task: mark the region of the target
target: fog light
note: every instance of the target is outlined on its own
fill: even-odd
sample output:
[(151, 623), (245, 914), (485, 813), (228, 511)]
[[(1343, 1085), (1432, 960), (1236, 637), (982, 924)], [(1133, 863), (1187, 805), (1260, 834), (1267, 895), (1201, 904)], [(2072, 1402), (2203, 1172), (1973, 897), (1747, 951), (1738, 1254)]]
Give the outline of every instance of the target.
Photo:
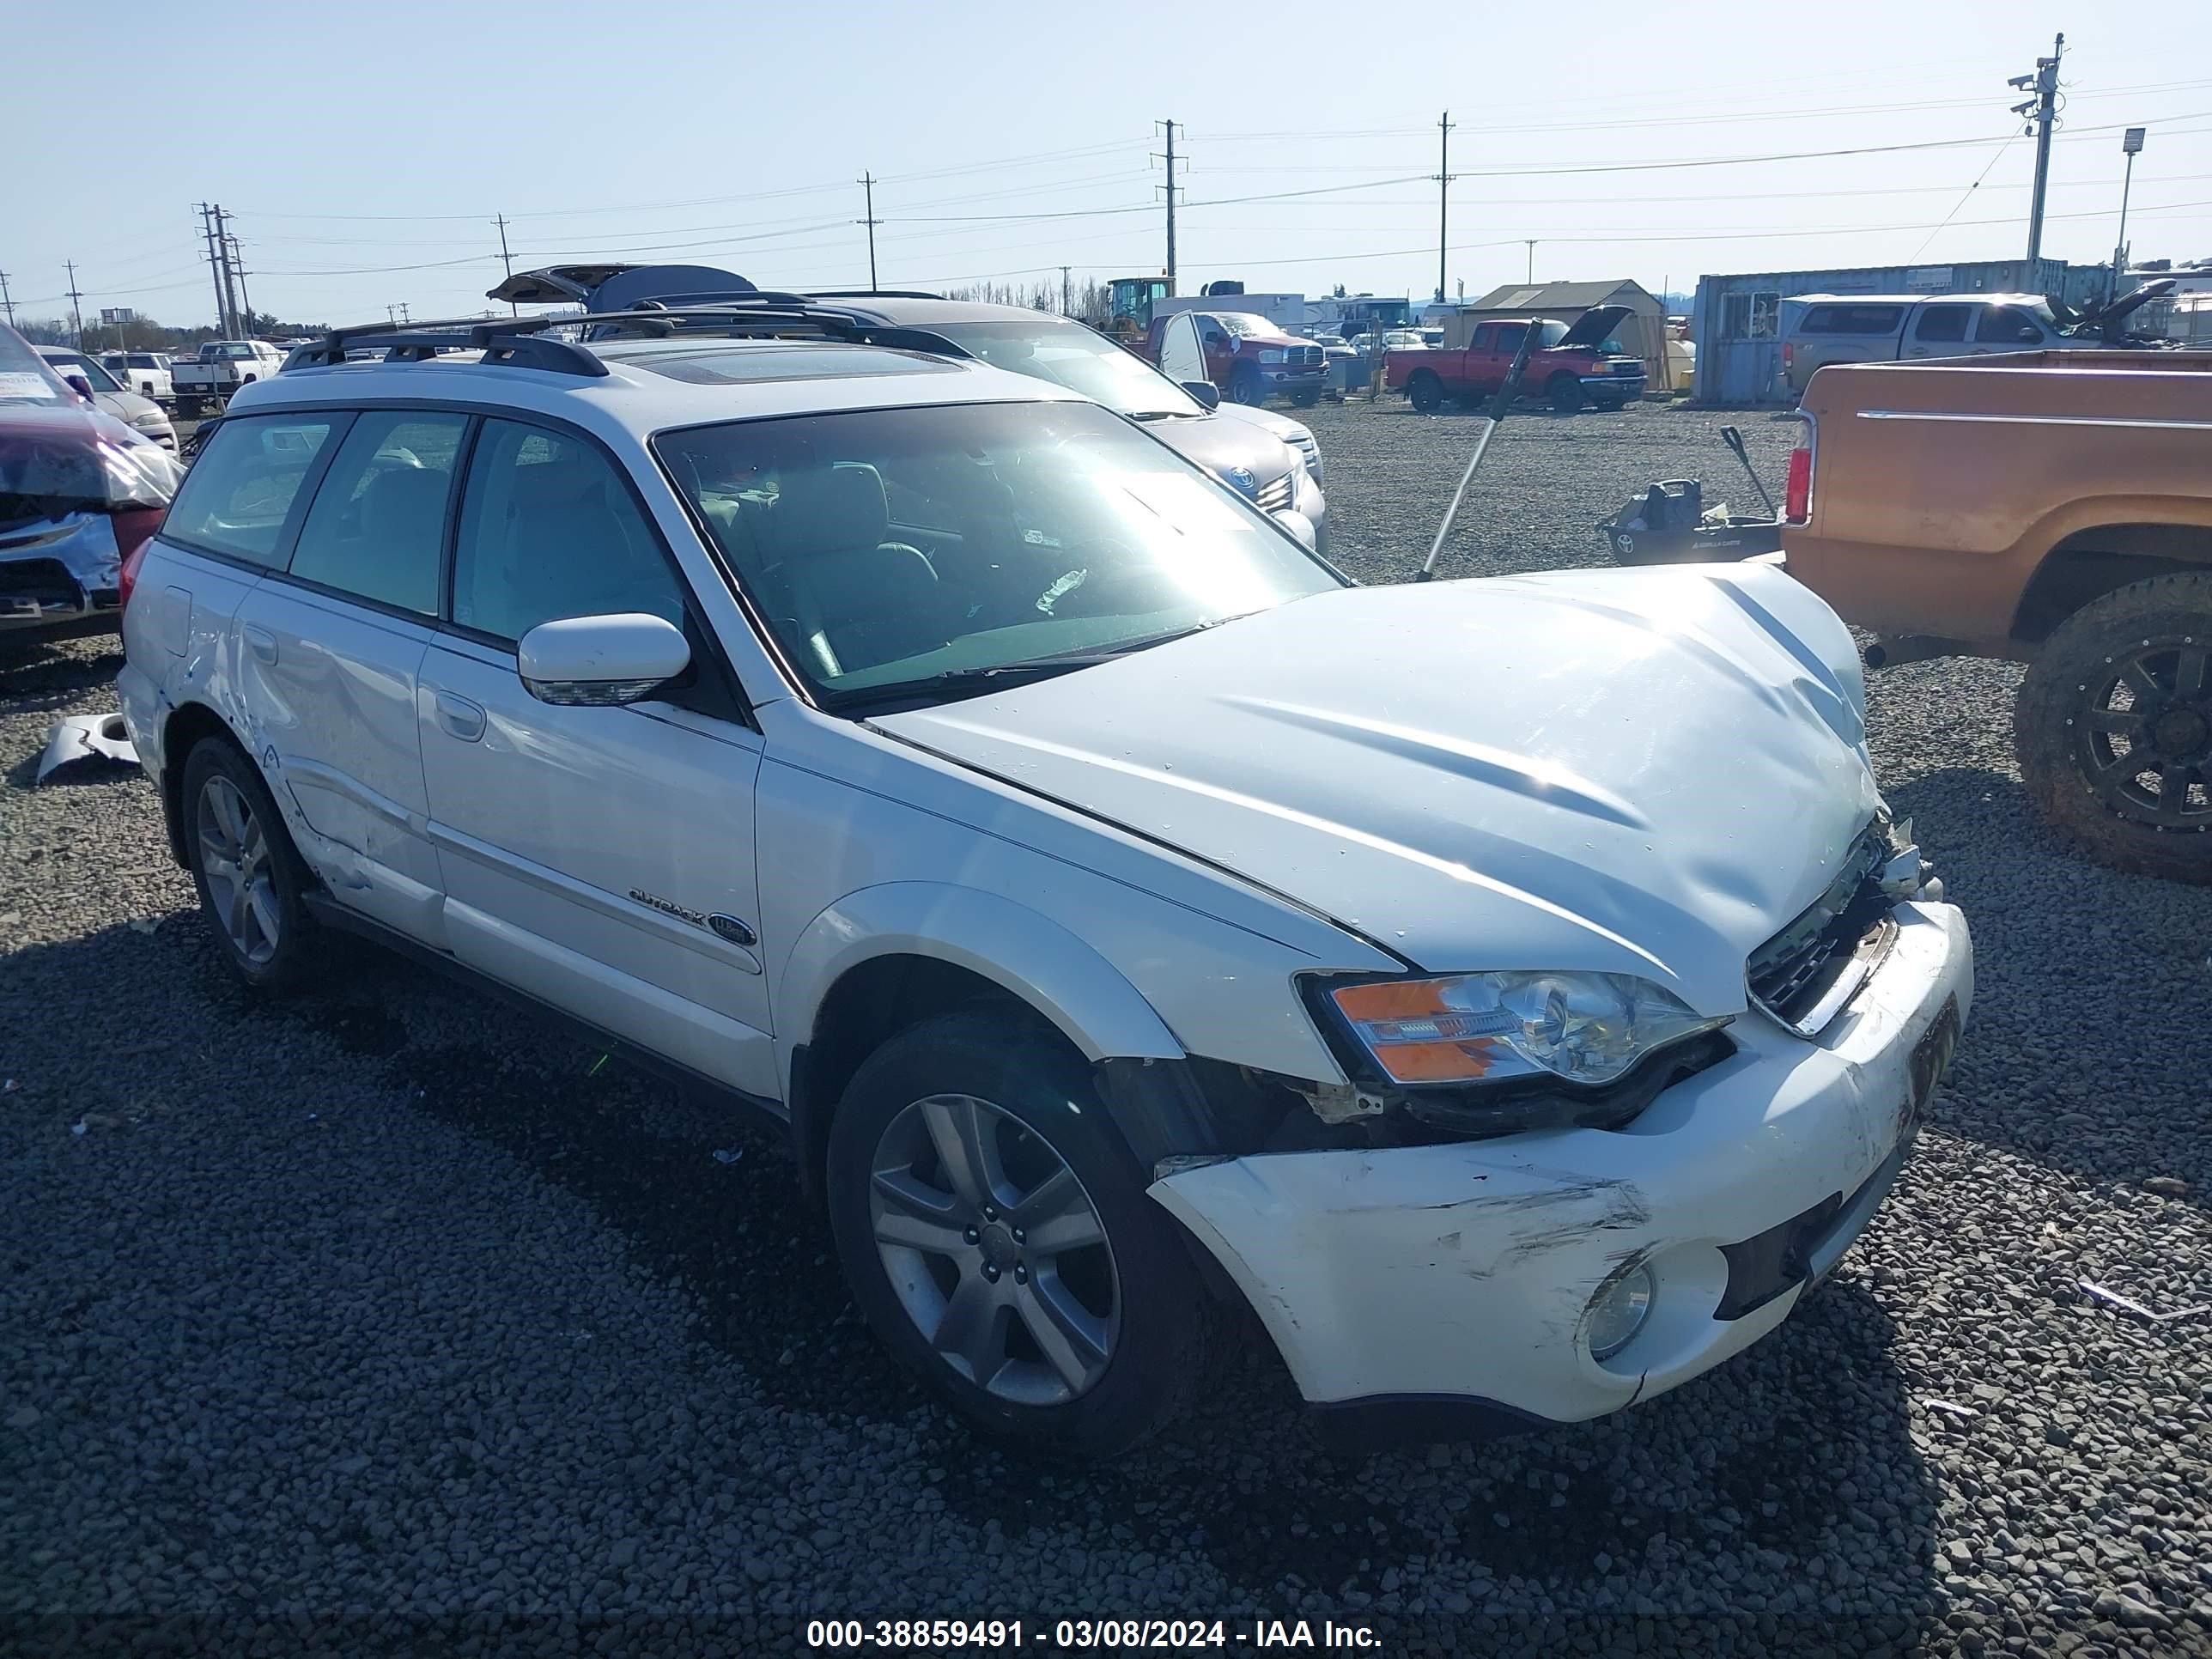
[(1655, 1295), (1655, 1283), (1649, 1270), (1640, 1265), (1616, 1273), (1601, 1286), (1589, 1303), (1584, 1316), (1584, 1328), (1593, 1357), (1601, 1362), (1617, 1353), (1632, 1340), (1649, 1316)]

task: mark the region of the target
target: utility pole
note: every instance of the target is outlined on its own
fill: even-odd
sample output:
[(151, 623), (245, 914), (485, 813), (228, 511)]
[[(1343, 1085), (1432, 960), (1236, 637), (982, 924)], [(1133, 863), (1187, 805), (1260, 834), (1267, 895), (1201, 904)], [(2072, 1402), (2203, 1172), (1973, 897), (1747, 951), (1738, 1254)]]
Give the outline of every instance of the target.
[(1164, 156), (1166, 177), (1165, 197), (1165, 225), (1166, 244), (1165, 274), (1169, 295), (1173, 296), (1176, 291), (1177, 264), (1176, 212), (1176, 200), (1175, 135), (1179, 123), (1170, 118), (1158, 124), (1164, 128), (1165, 143)]
[[(507, 222), (502, 213), (494, 221), (499, 229), (501, 246), (501, 252), (507, 279), (512, 279), (512, 259), (506, 234)], [(519, 306), (511, 299), (510, 303), (510, 315), (519, 315)]]
[(250, 337), (253, 330), (254, 313), (247, 293), (245, 279), (247, 273), (243, 263), (242, 252), (236, 236), (231, 234), (227, 240), (233, 272), (236, 279), (241, 318), (241, 337)]
[(82, 351), (83, 348), (83, 327), (79, 303), (81, 295), (76, 285), (73, 261), (64, 261), (70, 277), (70, 286), (66, 293), (72, 303), (72, 313), (74, 320), (76, 349)]
[(213, 210), (208, 204), (198, 204), (198, 210), (202, 214), (204, 231), (206, 239), (210, 270), (216, 283), (216, 295), (218, 310), (217, 331), (220, 337), (229, 337), (231, 334), (227, 299), (222, 281), (221, 264), (217, 258)]
[(1437, 178), (1439, 184), (1439, 227), (1438, 267), (1435, 301), (1441, 305), (1445, 300), (1447, 289), (1448, 191), (1452, 178), (1449, 171), (1449, 136), (1454, 126), (1446, 110), (1440, 118), (1440, 167)]
[(4, 309), (9, 325), (12, 327), (15, 323), (15, 314), (12, 299), (8, 289), (8, 273), (0, 270), (0, 309)]
[(1538, 239), (1524, 239), (1524, 244), (1527, 250), (1527, 271), (1526, 281), (1528, 285), (1533, 285), (1533, 261), (1534, 249), (1537, 243)]
[(2035, 72), (2010, 78), (2008, 86), (2033, 94), (2011, 111), (2027, 118), (2027, 130), (2037, 137), (2037, 151), (2026, 260), (2023, 270), (2023, 289), (2036, 288), (2048, 180), (2051, 136), (2055, 125), (2059, 65), (2063, 53), (2064, 39), (2063, 33), (2057, 35), (2052, 56), (2037, 58)]
[(231, 238), (227, 228), (226, 214), (219, 204), (212, 208), (215, 230), (213, 246), (220, 278), (221, 302), (225, 338), (244, 338), (246, 331), (240, 319), (229, 254)]
[(874, 216), (872, 206), (872, 174), (865, 172), (860, 182), (864, 185), (866, 217), (860, 222), (867, 228), (869, 265), (869, 287), (872, 291), (878, 288), (875, 228), (882, 222)]
[(1070, 266), (1064, 264), (1060, 267), (1062, 276), (1062, 316), (1072, 316)]

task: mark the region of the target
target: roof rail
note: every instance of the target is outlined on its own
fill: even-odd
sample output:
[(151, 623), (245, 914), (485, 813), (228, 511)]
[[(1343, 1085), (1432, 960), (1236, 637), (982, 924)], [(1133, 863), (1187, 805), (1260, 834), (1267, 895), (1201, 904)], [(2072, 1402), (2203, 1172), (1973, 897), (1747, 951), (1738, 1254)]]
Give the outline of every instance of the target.
[[(486, 362), (597, 378), (610, 372), (589, 345), (625, 338), (810, 337), (931, 352), (939, 356), (967, 356), (927, 333), (872, 324), (839, 309), (812, 303), (805, 296), (766, 291), (736, 298), (694, 303), (645, 301), (635, 309), (528, 318), (368, 324), (331, 329), (322, 339), (295, 347), (283, 367), (287, 370), (342, 363), (351, 349), (384, 349), (390, 362), (429, 362), (440, 349), (480, 349)], [(553, 330), (581, 330), (585, 343), (545, 337)]]
[(360, 325), (330, 330), (322, 340), (294, 348), (283, 366), (283, 371), (343, 363), (350, 348), (386, 349), (388, 361), (429, 361), (440, 349), (463, 349), (481, 350), (483, 362), (590, 377), (605, 377), (610, 371), (594, 355), (568, 341), (536, 337), (544, 330), (568, 320), (561, 319), (514, 319), (489, 321), (479, 319), (400, 325)]
[(925, 290), (873, 289), (841, 289), (826, 290), (814, 290), (809, 297), (821, 299), (893, 298), (922, 300), (942, 300), (944, 295)]

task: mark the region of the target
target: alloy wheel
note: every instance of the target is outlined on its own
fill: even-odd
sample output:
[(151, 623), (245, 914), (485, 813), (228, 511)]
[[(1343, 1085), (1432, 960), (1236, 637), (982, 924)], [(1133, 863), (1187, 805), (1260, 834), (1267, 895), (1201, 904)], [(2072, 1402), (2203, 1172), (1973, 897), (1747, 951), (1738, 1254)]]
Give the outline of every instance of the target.
[(206, 779), (196, 810), (199, 864), (214, 919), (242, 958), (257, 968), (274, 958), (282, 938), (281, 908), (274, 884), (275, 864), (265, 831), (249, 800), (231, 780), (219, 775)]
[(882, 1267), (904, 1312), (946, 1364), (994, 1397), (1031, 1407), (1059, 1406), (1088, 1391), (1103, 1375), (1119, 1333), (1121, 1295), (1114, 1255), (1097, 1204), (1066, 1162), (1039, 1133), (993, 1103), (966, 1095), (935, 1095), (915, 1101), (897, 1113), (879, 1138), (871, 1167), (870, 1219)]
[(2076, 687), (2081, 701), (2073, 720), (2084, 777), (2091, 791), (2117, 816), (2163, 830), (2201, 833), (2212, 828), (2212, 671), (2207, 671), (2211, 641), (2186, 637), (2179, 640), (2145, 640), (2131, 653), (2106, 659), (2104, 672)]

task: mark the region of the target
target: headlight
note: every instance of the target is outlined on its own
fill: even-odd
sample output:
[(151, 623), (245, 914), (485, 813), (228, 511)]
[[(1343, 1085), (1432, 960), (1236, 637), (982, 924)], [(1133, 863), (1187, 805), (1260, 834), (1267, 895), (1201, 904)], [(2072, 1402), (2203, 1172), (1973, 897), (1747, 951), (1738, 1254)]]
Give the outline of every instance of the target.
[(1280, 349), (1261, 349), (1258, 354), (1258, 361), (1264, 365), (1279, 365), (1285, 361), (1285, 352)]
[(158, 431), (168, 429), (169, 422), (166, 416), (157, 408), (142, 413), (132, 419), (131, 424), (140, 429), (149, 431)]
[(1400, 1084), (1488, 1082), (1548, 1075), (1577, 1084), (1601, 1085), (1616, 1080), (1653, 1049), (1723, 1024), (1725, 1018), (1702, 1018), (1663, 988), (1632, 976), (1604, 973), (1522, 971), (1472, 974), (1431, 979), (1371, 981), (1335, 988), (1331, 997), (1357, 1039), (1388, 1078)]

